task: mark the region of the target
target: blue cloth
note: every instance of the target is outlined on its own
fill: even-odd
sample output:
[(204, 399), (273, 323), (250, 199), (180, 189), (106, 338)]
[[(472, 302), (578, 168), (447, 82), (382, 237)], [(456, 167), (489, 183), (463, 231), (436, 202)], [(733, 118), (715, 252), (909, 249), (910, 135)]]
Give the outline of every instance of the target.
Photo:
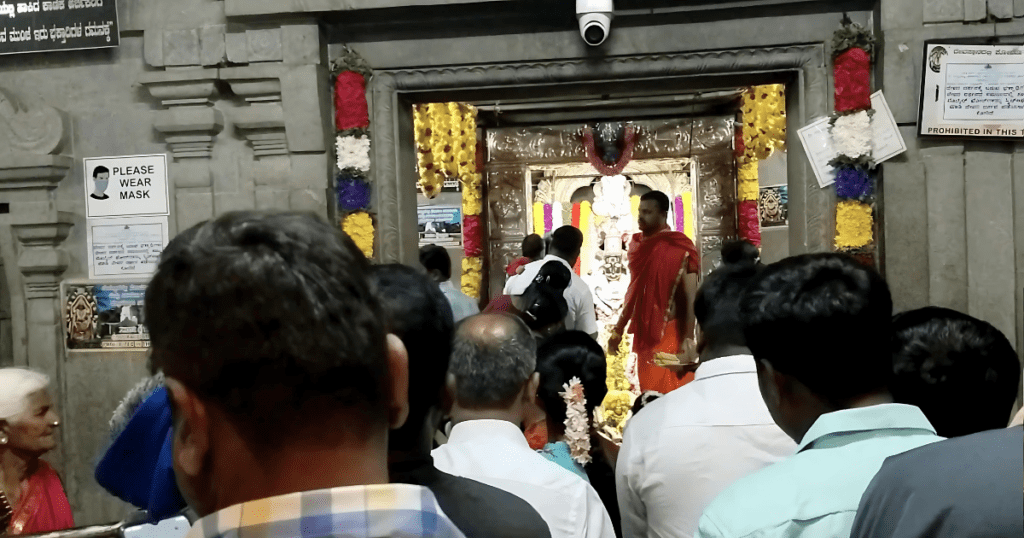
[(795, 455), (735, 482), (713, 501), (704, 511), (695, 537), (814, 537), (831, 538), (850, 535), (861, 497), (887, 457), (942, 440), (918, 407), (901, 404), (883, 404), (822, 414), (802, 438)]
[(541, 455), (550, 461), (576, 474), (589, 483), (589, 478), (582, 465), (581, 465), (572, 458), (570, 449), (567, 443), (563, 441), (547, 443), (542, 449), (538, 451)]
[(158, 521), (179, 513), (187, 506), (176, 485), (173, 468), (172, 451), (172, 417), (166, 387), (159, 387), (143, 402), (108, 449), (97, 466), (95, 476), (98, 483), (113, 495), (141, 509), (145, 509), (153, 521)]

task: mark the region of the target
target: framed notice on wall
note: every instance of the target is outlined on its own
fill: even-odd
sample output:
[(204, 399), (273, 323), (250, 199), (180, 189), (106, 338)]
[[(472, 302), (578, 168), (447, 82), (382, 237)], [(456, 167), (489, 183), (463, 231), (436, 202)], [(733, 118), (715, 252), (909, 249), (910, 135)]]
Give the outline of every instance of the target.
[(114, 47), (119, 46), (119, 33), (116, 0), (0, 0), (0, 55), (6, 54)]
[(967, 138), (1024, 138), (1024, 47), (1017, 45), (963, 45), (943, 43), (927, 43), (924, 52), (923, 77), (919, 116), (919, 134), (927, 136), (947, 136)]
[(115, 282), (66, 281), (62, 284), (63, 310), (63, 323), (65, 331), (65, 344), (68, 350), (144, 349), (150, 347), (150, 341), (144, 318), (144, 300), (147, 283), (143, 281), (124, 280)]

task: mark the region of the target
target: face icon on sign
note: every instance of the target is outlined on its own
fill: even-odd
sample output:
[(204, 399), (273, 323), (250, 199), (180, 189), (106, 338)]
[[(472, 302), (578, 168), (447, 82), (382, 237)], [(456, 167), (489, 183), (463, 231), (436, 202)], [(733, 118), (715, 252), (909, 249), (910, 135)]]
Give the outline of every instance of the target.
[(104, 193), (109, 184), (110, 170), (103, 166), (97, 166), (93, 171), (94, 192), (89, 197), (99, 200), (105, 200), (110, 197)]

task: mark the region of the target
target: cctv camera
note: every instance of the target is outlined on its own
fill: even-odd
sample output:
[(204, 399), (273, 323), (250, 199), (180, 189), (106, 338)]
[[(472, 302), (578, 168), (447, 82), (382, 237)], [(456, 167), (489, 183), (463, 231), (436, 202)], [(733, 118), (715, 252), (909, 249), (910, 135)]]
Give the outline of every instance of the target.
[(576, 12), (582, 37), (589, 46), (598, 46), (605, 41), (610, 31), (613, 14), (613, 0), (576, 0)]

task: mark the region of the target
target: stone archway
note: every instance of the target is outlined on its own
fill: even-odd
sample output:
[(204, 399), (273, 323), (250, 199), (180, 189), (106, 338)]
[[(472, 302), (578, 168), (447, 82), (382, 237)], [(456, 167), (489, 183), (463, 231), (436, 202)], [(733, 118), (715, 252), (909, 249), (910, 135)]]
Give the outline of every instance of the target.
[[(772, 48), (763, 48), (497, 64), (468, 65), (376, 71), (371, 82), (372, 111), (375, 139), (372, 151), (378, 216), (379, 260), (386, 262), (417, 263), (417, 251), (415, 154), (411, 105), (420, 102), (459, 101), (480, 101), (512, 94), (522, 95), (542, 90), (547, 95), (577, 95), (585, 85), (644, 84), (655, 80), (679, 88), (697, 86), (708, 80), (729, 80), (732, 87), (765, 81), (765, 76), (791, 80), (787, 87), (787, 123), (791, 133), (815, 116), (828, 114), (828, 74), (823, 44), (812, 44)], [(818, 187), (809, 165), (802, 159), (789, 159), (788, 170), (790, 198), (790, 253), (831, 251), (834, 224), (832, 193)], [(799, 153), (801, 147), (797, 137), (791, 137), (790, 150)]]

